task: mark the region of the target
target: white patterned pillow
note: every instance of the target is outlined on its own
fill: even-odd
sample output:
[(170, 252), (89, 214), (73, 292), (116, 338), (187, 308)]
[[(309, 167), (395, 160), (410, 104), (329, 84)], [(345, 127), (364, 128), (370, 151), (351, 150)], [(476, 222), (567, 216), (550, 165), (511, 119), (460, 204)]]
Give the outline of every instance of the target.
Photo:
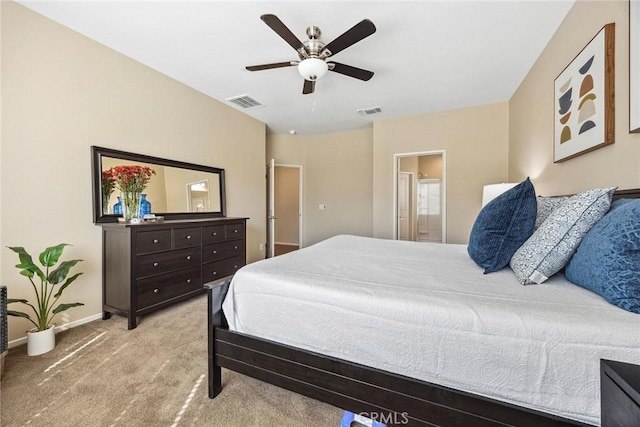
[(554, 210), (532, 235), (515, 253), (510, 261), (510, 266), (521, 284), (541, 283), (562, 269), (569, 261), (586, 233), (590, 230), (592, 226), (606, 214), (610, 207), (612, 194), (617, 187), (590, 190), (570, 197)]
[(553, 211), (569, 198), (569, 196), (546, 197), (542, 196), (537, 196), (537, 214), (535, 223), (534, 227), (534, 231), (538, 229), (541, 224), (546, 220)]

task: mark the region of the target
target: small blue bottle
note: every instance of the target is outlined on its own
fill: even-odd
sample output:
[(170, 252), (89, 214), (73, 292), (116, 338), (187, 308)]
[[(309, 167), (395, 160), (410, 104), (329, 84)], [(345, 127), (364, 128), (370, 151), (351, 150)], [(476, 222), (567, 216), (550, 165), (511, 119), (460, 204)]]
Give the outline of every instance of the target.
[(115, 215), (122, 215), (122, 205), (121, 196), (117, 196), (117, 201), (114, 205), (113, 210)]
[(146, 199), (147, 195), (145, 194), (141, 194), (140, 207), (140, 217), (144, 219), (144, 215), (151, 214), (151, 203)]

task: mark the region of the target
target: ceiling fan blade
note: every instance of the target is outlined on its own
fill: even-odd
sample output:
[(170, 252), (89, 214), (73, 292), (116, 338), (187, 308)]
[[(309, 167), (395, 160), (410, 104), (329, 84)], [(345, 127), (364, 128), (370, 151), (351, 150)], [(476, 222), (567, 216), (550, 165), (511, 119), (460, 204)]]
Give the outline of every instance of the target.
[(249, 66), (245, 67), (248, 71), (257, 71), (270, 69), (279, 68), (297, 65), (299, 63), (295, 61), (290, 61), (288, 62), (282, 62), (266, 64)]
[(324, 47), (321, 53), (329, 51), (330, 55), (334, 55), (348, 47), (349, 47), (376, 32), (376, 28), (372, 21), (368, 19), (364, 19), (331, 42)]
[(290, 45), (298, 52), (302, 54), (306, 57), (308, 53), (307, 49), (304, 45), (289, 29), (278, 17), (272, 14), (265, 14), (260, 17), (268, 26)]
[(331, 61), (332, 62), (328, 62), (329, 66), (329, 70), (351, 77), (366, 81), (370, 80), (373, 77), (374, 73), (370, 71), (355, 67)]
[(310, 94), (314, 92), (315, 88), (315, 81), (313, 81), (307, 80), (305, 79), (303, 87), (303, 94)]

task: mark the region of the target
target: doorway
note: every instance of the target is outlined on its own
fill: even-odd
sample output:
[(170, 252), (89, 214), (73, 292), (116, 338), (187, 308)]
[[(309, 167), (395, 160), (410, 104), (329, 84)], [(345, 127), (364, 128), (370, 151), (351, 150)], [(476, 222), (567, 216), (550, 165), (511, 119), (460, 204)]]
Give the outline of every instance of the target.
[(273, 160), (269, 169), (269, 187), (268, 228), (267, 257), (277, 256), (294, 251), (302, 247), (302, 165), (292, 165), (276, 164)]
[(412, 220), (413, 184), (414, 178), (412, 172), (398, 171), (397, 188), (397, 219), (398, 223), (397, 232), (397, 240), (412, 240), (414, 224)]
[(394, 205), (393, 209), (394, 215), (394, 239), (422, 242), (435, 242), (442, 243), (446, 242), (446, 154), (444, 150), (436, 151), (398, 154), (394, 154)]

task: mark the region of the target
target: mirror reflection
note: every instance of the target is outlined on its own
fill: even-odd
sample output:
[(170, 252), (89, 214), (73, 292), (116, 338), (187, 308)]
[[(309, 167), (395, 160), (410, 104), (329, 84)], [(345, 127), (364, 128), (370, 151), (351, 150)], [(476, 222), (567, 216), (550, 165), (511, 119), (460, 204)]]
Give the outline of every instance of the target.
[(199, 181), (197, 182), (187, 184), (187, 200), (189, 204), (189, 212), (204, 212), (209, 210), (211, 204), (209, 190), (209, 182), (207, 178), (206, 180)]
[[(220, 186), (218, 174), (199, 171), (126, 160), (102, 156), (102, 173), (116, 166), (149, 166), (155, 173), (151, 177), (143, 193), (145, 200), (151, 204), (151, 213), (214, 212), (221, 212), (219, 188)], [(103, 214), (122, 214), (117, 209), (118, 198), (121, 194), (115, 188), (107, 200), (107, 206), (102, 206)], [(192, 188), (199, 183), (205, 183), (204, 187)], [(213, 194), (208, 189), (214, 189)], [(197, 198), (197, 204), (193, 203)]]
[[(143, 189), (139, 204), (139, 217), (149, 213), (172, 219), (225, 216), (224, 185), (224, 169), (198, 165), (96, 147), (93, 147), (94, 167), (94, 208), (95, 222), (116, 222), (123, 212), (123, 203), (120, 190), (109, 178), (114, 168), (123, 167), (138, 171), (143, 181), (139, 187)], [(141, 176), (140, 171), (146, 171)]]

